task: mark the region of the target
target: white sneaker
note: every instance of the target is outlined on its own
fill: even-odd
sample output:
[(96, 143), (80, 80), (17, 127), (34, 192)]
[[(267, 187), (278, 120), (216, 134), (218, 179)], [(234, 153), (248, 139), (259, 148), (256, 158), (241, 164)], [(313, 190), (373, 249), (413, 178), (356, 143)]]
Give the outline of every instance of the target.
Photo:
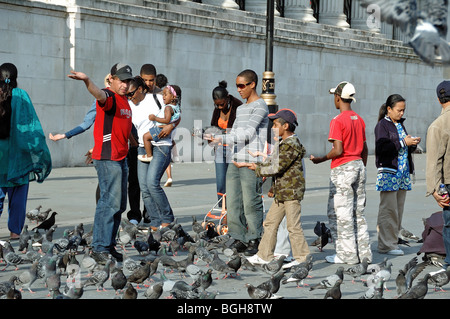
[(282, 268), (283, 269), (288, 269), (292, 267), (296, 266), (300, 264), (297, 260), (294, 260), (288, 263), (283, 265)]
[(331, 263), (340, 264), (344, 264), (345, 262), (343, 261), (335, 254), (336, 255), (326, 256), (326, 258), (325, 258), (327, 262)]
[(247, 259), (250, 263), (254, 265), (257, 264), (265, 264), (269, 263), (269, 262), (262, 259), (256, 254), (250, 257), (247, 257)]
[(404, 255), (404, 251), (403, 251), (400, 249), (395, 249), (391, 250), (385, 253), (389, 255), (402, 256)]

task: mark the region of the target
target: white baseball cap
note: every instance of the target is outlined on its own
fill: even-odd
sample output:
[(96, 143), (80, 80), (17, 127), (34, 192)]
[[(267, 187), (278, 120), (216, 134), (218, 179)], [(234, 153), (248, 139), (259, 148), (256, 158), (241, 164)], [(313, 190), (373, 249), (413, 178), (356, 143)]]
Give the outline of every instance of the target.
[(353, 97), (356, 93), (355, 87), (349, 82), (348, 81), (344, 81), (340, 83), (334, 88), (330, 89), (329, 93), (332, 94), (336, 94), (339, 96), (343, 99), (356, 101), (357, 100)]

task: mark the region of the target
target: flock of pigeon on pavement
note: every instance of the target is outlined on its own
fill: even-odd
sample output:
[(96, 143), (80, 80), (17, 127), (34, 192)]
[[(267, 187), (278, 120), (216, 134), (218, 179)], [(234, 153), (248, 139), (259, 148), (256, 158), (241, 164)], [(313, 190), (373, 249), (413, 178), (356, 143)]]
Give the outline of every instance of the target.
[[(380, 263), (369, 264), (367, 259), (356, 265), (338, 265), (336, 272), (316, 280), (311, 279), (311, 272), (316, 265), (311, 254), (304, 263), (284, 270), (285, 257), (275, 259), (266, 265), (251, 265), (245, 256), (230, 248), (233, 240), (228, 234), (219, 235), (210, 224), (206, 229), (192, 216), (192, 232), (187, 232), (176, 220), (167, 227), (149, 232), (123, 219), (117, 240), (124, 257), (122, 262), (111, 259), (104, 265), (100, 265), (90, 256), (92, 231), (86, 233), (82, 223), (71, 229), (66, 229), (58, 239), (54, 235), (57, 228), (56, 213), (49, 209), (45, 211), (40, 206), (27, 213), (28, 221), (37, 225), (30, 229), (27, 223), (17, 241), (8, 240), (0, 241), (1, 263), (5, 265), (1, 270), (9, 273), (8, 280), (0, 281), (0, 299), (33, 299), (33, 289), (48, 289), (48, 298), (59, 299), (80, 299), (89, 290), (98, 292), (115, 290), (114, 298), (127, 299), (145, 298), (150, 299), (166, 298), (183, 299), (209, 299), (220, 298), (220, 282), (226, 280), (235, 280), (239, 286), (244, 280), (249, 299), (273, 299), (284, 298), (278, 294), (281, 285), (289, 285), (310, 291), (322, 289), (324, 299), (341, 299), (343, 295), (341, 288), (344, 278), (351, 278), (352, 284), (362, 285), (360, 299), (382, 299), (388, 281), (395, 281), (397, 299), (423, 299), (431, 288), (438, 290), (449, 283), (450, 271), (424, 271), (431, 261), (419, 262), (416, 255), (396, 275), (392, 273), (392, 262), (387, 257)], [(318, 221), (314, 231), (318, 238), (314, 243), (320, 251), (331, 240), (328, 227)], [(244, 272), (255, 274), (262, 281), (257, 284), (246, 283)], [(310, 284), (303, 283), (308, 277)]]

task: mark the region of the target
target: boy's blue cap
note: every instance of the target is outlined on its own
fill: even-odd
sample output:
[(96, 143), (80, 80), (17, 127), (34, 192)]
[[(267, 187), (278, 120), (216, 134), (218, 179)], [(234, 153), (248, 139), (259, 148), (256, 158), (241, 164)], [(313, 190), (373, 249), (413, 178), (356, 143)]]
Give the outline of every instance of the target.
[(281, 109), (276, 113), (272, 113), (268, 115), (269, 119), (276, 120), (274, 119), (280, 118), (284, 119), (287, 122), (295, 125), (298, 126), (297, 118), (296, 113), (289, 109)]

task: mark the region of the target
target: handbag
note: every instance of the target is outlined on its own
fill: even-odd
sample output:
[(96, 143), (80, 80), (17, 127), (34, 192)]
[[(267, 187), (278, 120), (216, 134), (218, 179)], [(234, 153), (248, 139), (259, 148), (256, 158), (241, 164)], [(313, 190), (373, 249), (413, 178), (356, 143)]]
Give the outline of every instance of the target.
[(160, 140), (158, 136), (162, 129), (155, 125), (156, 126), (151, 127), (149, 130), (150, 133), (154, 142), (158, 142)]

